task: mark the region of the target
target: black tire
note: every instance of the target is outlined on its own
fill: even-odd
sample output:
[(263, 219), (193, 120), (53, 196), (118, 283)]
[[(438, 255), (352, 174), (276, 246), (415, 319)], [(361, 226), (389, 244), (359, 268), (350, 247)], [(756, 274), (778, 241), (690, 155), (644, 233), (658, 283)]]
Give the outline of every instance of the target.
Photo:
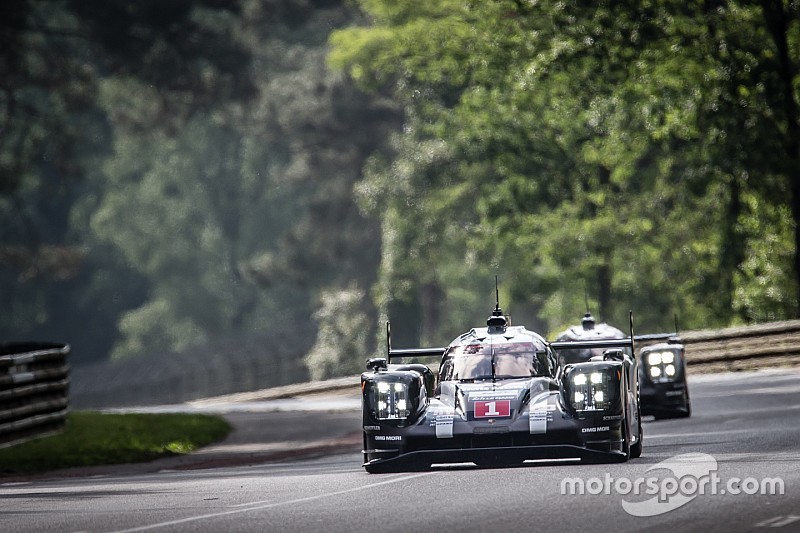
[(687, 398), (685, 405), (682, 409), (670, 411), (671, 412), (661, 413), (660, 415), (656, 415), (656, 420), (663, 419), (668, 419), (687, 418), (691, 417), (691, 401)]
[(691, 401), (687, 390), (685, 407), (686, 407), (685, 411), (684, 418), (689, 418), (691, 415)]
[(639, 410), (638, 421), (638, 438), (636, 443), (630, 446), (630, 450), (629, 457), (635, 459), (641, 457), (642, 452), (643, 448), (643, 432), (641, 420), (641, 415)]
[(685, 406), (685, 410), (680, 411), (676, 412), (676, 413), (674, 417), (677, 418), (687, 418), (691, 417), (691, 402), (687, 401)]
[(641, 402), (639, 389), (637, 387), (636, 407), (637, 415), (638, 435), (637, 442), (629, 448), (629, 458), (638, 458), (641, 456), (643, 448), (643, 430), (642, 425)]
[(625, 456), (624, 461), (634, 458), (640, 457), (642, 452), (642, 435), (641, 410), (637, 397), (637, 402), (638, 436), (636, 444), (631, 444), (631, 436), (629, 426), (630, 412), (623, 420), (624, 426), (623, 437), (624, 435), (623, 449)]

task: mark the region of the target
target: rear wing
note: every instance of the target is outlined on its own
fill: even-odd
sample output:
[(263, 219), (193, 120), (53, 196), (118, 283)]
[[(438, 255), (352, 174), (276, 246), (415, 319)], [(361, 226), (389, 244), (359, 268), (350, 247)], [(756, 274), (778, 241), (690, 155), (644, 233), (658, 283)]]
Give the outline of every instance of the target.
[(387, 363), (392, 363), (392, 357), (398, 358), (409, 357), (436, 357), (441, 358), (446, 350), (446, 347), (428, 348), (416, 348), (394, 349), (391, 345), (391, 331), (390, 322), (386, 321), (386, 328), (387, 350)]
[(664, 333), (652, 334), (638, 335), (634, 337), (635, 341), (639, 342), (662, 341), (667, 340), (678, 337), (677, 331), (672, 333)]
[(671, 333), (662, 333), (638, 335), (633, 338), (638, 342), (647, 342), (670, 341), (675, 339), (680, 340), (679, 331), (678, 318), (676, 313), (674, 319), (675, 331)]
[(634, 338), (628, 337), (618, 339), (608, 339), (589, 341), (561, 341), (551, 342), (550, 345), (554, 350), (577, 349), (608, 348), (630, 348), (634, 353)]

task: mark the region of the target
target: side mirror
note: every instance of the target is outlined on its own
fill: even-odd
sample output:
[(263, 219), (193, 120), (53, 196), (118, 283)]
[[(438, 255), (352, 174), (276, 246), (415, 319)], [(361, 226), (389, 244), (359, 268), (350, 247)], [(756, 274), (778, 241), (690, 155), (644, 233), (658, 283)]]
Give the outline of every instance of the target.
[(366, 363), (366, 368), (373, 371), (377, 372), (381, 369), (386, 369), (388, 368), (387, 364), (387, 360), (384, 358), (369, 358)]

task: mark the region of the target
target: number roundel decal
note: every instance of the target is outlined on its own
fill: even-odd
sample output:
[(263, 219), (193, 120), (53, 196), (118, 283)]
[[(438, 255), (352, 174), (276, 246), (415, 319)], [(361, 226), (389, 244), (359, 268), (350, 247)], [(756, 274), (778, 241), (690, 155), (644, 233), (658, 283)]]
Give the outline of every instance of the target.
[(475, 418), (509, 417), (511, 415), (510, 410), (510, 400), (493, 400), (489, 401), (474, 401), (474, 414)]

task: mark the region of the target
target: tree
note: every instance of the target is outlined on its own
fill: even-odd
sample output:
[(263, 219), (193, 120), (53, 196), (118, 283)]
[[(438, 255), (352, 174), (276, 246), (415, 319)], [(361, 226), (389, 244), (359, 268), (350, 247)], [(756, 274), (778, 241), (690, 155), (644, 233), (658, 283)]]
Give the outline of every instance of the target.
[[(397, 112), (380, 97), (368, 97), (340, 75), (325, 67), (326, 39), (331, 25), (344, 25), (352, 15), (338, 2), (317, 6), (296, 2), (273, 4), (253, 1), (242, 4), (246, 17), (227, 20), (228, 26), (215, 25), (235, 42), (246, 43), (255, 60), (247, 67), (257, 93), (251, 100), (220, 103), (208, 112), (200, 109), (185, 117), (178, 132), (149, 127), (145, 121), (158, 120), (159, 98), (141, 81), (112, 78), (103, 85), (104, 105), (118, 116), (115, 157), (108, 160), (105, 170), (111, 184), (91, 223), (99, 237), (119, 248), (137, 271), (152, 283), (148, 299), (123, 317), (122, 334), (114, 356), (123, 357), (161, 348), (183, 349), (191, 344), (238, 332), (245, 333), (269, 328), (277, 333), (291, 329), (316, 315), (322, 335), (326, 329), (325, 303), (331, 294), (359, 294), (374, 278), (378, 256), (376, 222), (360, 213), (354, 204), (352, 187), (367, 156), (381, 148), (381, 132), (397, 123)], [(272, 9), (283, 9), (284, 24), (275, 28)], [(366, 353), (346, 353), (352, 360), (362, 360)], [(359, 313), (370, 310), (367, 300)], [(374, 334), (374, 322), (367, 329)]]
[[(108, 127), (96, 102), (97, 76), (96, 66), (85, 52), (86, 39), (79, 19), (61, 3), (13, 0), (0, 7), (0, 290), (4, 302), (0, 309), (0, 337), (8, 339), (37, 339), (63, 342), (71, 331), (80, 328), (102, 300), (96, 300), (92, 291), (83, 291), (88, 265), (109, 265), (108, 258), (94, 256), (71, 228), (71, 207), (86, 190), (84, 176), (91, 173), (108, 150)], [(106, 331), (94, 330), (86, 334), (87, 344), (76, 343), (76, 353), (80, 354), (87, 345), (109, 345), (111, 336)], [(114, 311), (114, 304), (105, 306), (105, 310)]]
[[(0, 109), (0, 262), (0, 282), (5, 304), (0, 312), (0, 335), (7, 338), (37, 338), (71, 342), (74, 363), (104, 357), (116, 337), (116, 319), (127, 309), (140, 303), (149, 283), (127, 264), (119, 262), (115, 248), (93, 238), (89, 225), (90, 214), (100, 200), (105, 178), (100, 170), (112, 147), (116, 127), (128, 120), (126, 125), (155, 127), (169, 135), (192, 111), (226, 99), (247, 98), (251, 90), (246, 76), (239, 75), (240, 60), (248, 59), (236, 42), (230, 42), (212, 26), (198, 24), (198, 12), (224, 17), (236, 11), (215, 1), (175, 2), (168, 8), (157, 2), (55, 2), (36, 0), (14, 0), (3, 4), (0, 26)], [(150, 124), (142, 124), (141, 117), (122, 116), (101, 103), (107, 80), (114, 79), (119, 86), (138, 77), (144, 82), (127, 88), (146, 87), (144, 94), (156, 97), (149, 104)], [(126, 97), (134, 99), (139, 95), (129, 92)]]
[[(404, 3), (365, 1), (360, 4), (373, 18), (373, 27), (334, 32), (332, 61), (367, 87), (393, 86), (406, 106), (406, 124), (397, 157), (372, 174), (364, 188), (383, 195), (371, 203), (380, 207), (395, 234), (429, 236), (418, 251), (412, 238), (383, 238), (395, 261), (402, 257), (407, 271), (460, 260), (447, 250), (469, 250), (484, 265), (509, 269), (512, 300), (553, 330), (578, 318), (587, 289), (604, 318), (619, 322), (630, 307), (641, 309), (645, 328), (664, 328), (664, 318), (681, 313), (684, 326), (706, 327), (735, 321), (736, 284), (747, 283), (740, 269), (755, 235), (744, 232), (752, 197), (772, 204), (774, 178), (764, 180), (766, 187), (750, 186), (745, 177), (755, 170), (773, 176), (775, 137), (762, 119), (772, 114), (759, 83), (745, 75), (768, 51), (752, 6), (688, 4), (668, 1), (651, 4), (541, 3), (453, 3), (416, 11)], [(425, 291), (426, 281), (391, 282), (398, 270), (393, 264), (382, 271), (382, 302), (391, 302), (395, 294)], [(444, 302), (464, 280), (441, 283)], [(446, 247), (438, 236), (443, 227), (458, 227)], [(423, 207), (415, 218), (404, 211), (410, 197)], [(742, 47), (729, 54), (723, 45), (730, 42)], [(460, 198), (443, 207), (435, 198)], [(409, 224), (396, 225), (398, 211)], [(433, 153), (447, 155), (434, 158), (420, 156)], [(778, 278), (769, 281), (785, 288)]]

